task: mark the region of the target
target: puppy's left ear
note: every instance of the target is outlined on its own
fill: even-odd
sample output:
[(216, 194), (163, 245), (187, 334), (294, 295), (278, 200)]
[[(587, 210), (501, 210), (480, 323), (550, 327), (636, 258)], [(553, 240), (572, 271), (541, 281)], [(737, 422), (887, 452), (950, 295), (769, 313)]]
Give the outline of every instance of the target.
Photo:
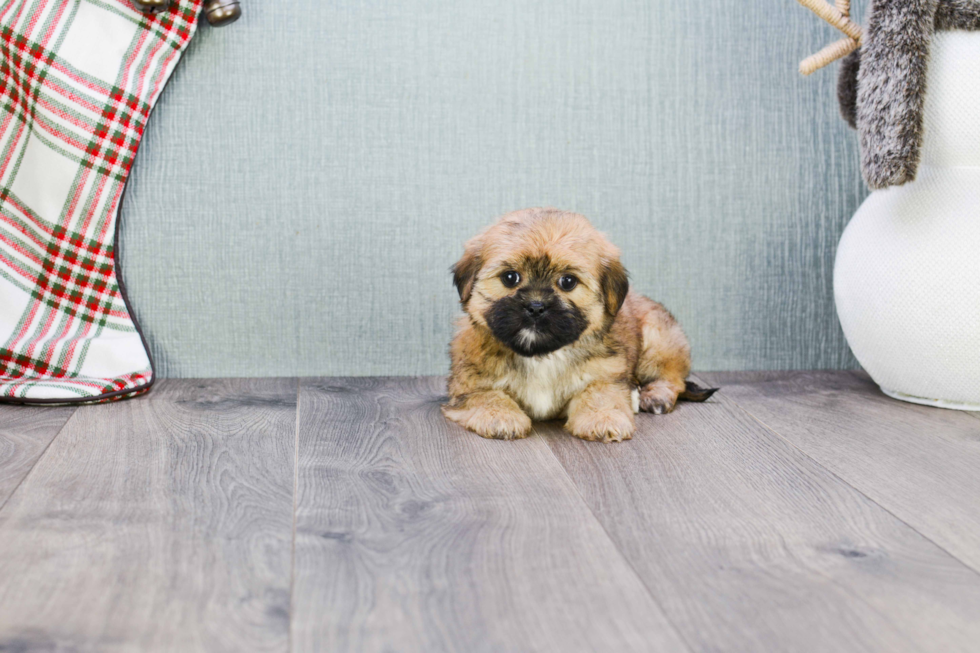
[(480, 254), (481, 248), (478, 243), (471, 241), (466, 244), (464, 254), (458, 262), (452, 266), (453, 282), (459, 294), (460, 300), (463, 304), (467, 303), (472, 293), (472, 289), (479, 271), (482, 266), (482, 262)]
[(615, 316), (621, 308), (629, 289), (628, 273), (618, 260), (613, 260), (604, 266), (600, 280), (602, 291), (604, 296), (606, 311), (610, 316)]

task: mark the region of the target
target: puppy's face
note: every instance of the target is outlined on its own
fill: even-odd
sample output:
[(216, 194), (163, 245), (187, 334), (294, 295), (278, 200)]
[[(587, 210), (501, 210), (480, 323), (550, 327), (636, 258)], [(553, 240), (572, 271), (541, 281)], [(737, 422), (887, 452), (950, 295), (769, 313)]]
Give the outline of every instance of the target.
[(584, 335), (606, 330), (620, 308), (628, 290), (627, 275), (619, 261), (619, 251), (582, 216), (549, 209), (529, 209), (506, 215), (485, 231), (467, 243), (464, 255), (454, 267), (454, 280), (464, 308), (473, 320), (487, 327), (497, 340), (521, 356), (535, 356), (550, 353), (575, 342)]

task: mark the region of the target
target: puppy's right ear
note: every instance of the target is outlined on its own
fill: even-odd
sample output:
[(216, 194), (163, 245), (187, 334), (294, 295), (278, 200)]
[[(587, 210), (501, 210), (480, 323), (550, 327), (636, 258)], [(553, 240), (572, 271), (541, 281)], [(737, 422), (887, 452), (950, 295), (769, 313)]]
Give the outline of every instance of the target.
[(473, 241), (466, 243), (465, 252), (461, 258), (452, 268), (454, 284), (459, 294), (460, 300), (464, 305), (469, 300), (478, 273), (482, 265), (480, 254), (481, 246)]

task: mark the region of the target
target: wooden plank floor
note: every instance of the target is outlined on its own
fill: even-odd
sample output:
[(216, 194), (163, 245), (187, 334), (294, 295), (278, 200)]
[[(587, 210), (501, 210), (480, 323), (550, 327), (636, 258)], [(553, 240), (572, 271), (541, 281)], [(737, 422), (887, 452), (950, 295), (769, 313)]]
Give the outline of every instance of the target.
[(445, 422), (440, 413), (442, 378), (172, 380), (137, 400), (74, 409), (0, 406), (0, 651), (980, 651), (980, 416), (906, 404), (883, 397), (862, 373), (799, 372), (702, 374), (724, 389), (706, 404), (683, 404), (669, 416), (640, 415), (638, 436), (617, 446), (581, 442), (563, 433), (557, 424), (539, 424), (531, 438), (513, 442), (486, 441)]
[(0, 405), (0, 509), (3, 506), (74, 412), (74, 407), (19, 407)]

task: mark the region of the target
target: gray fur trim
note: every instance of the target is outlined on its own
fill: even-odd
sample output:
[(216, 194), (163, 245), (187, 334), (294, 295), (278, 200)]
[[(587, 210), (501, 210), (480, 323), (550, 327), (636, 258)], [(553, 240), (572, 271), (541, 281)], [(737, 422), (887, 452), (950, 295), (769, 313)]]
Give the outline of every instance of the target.
[(922, 112), (926, 88), (926, 74), (932, 33), (936, 30), (961, 30), (980, 31), (980, 0), (872, 0), (869, 21), (863, 48), (841, 61), (837, 93), (842, 116), (852, 127), (856, 126), (860, 134), (863, 175), (870, 188), (878, 189), (913, 181), (918, 165), (922, 134)]
[(841, 115), (852, 129), (857, 129), (857, 82), (860, 65), (861, 50), (859, 49), (851, 53), (841, 60), (838, 77), (837, 94)]
[(903, 184), (914, 179), (919, 160), (928, 53), (938, 0), (873, 0), (858, 77), (857, 120), (862, 156), (862, 170), (868, 186), (874, 190)]
[(937, 10), (935, 25), (936, 31), (958, 29), (970, 31), (980, 31), (980, 0), (941, 0)]

